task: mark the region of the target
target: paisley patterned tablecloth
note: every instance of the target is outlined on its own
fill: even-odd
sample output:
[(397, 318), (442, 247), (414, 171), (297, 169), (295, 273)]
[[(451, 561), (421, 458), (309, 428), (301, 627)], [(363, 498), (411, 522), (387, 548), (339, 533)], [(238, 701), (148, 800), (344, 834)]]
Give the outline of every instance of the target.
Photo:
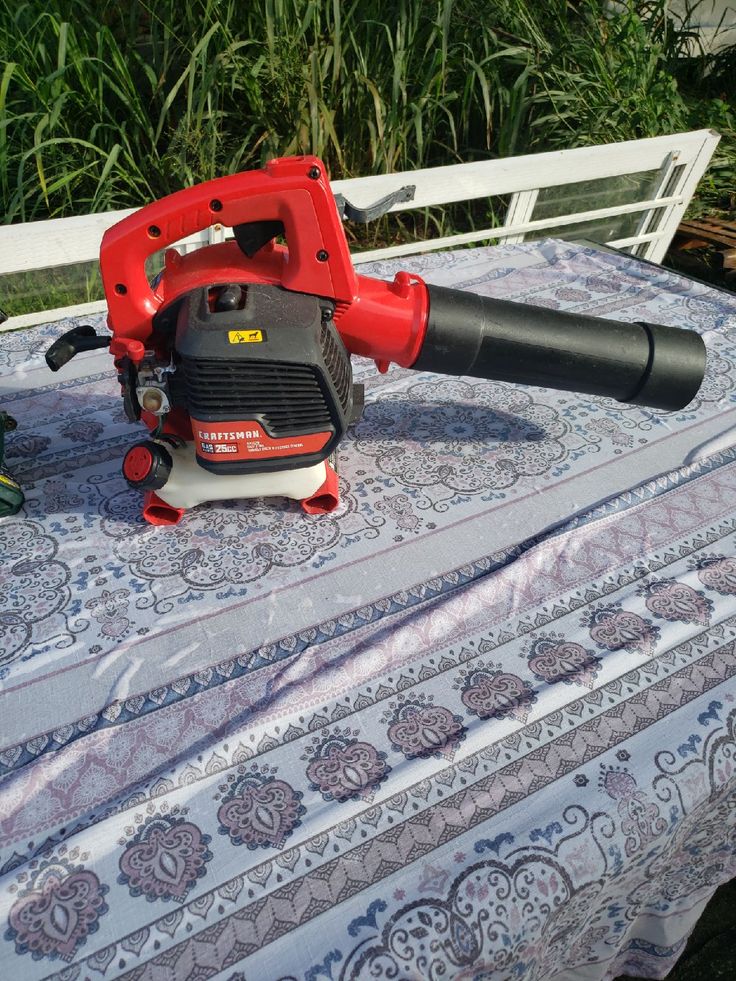
[(135, 435), (125, 420), (107, 354), (81, 355), (55, 377), (44, 368), (43, 352), (69, 321), (0, 336), (0, 404), (20, 420), (8, 443), (8, 463), (27, 491), (24, 511), (0, 522), (0, 978), (184, 979), (510, 978), (594, 981), (620, 973), (663, 978), (716, 886), (736, 874), (734, 743), (736, 712), (736, 299), (627, 257), (554, 240), (375, 264), (374, 276), (406, 267), (433, 282), (544, 306), (683, 325), (702, 333), (708, 347), (708, 376), (696, 401), (673, 415), (558, 392), (355, 365), (366, 386), (366, 412), (340, 450), (342, 505), (333, 515), (310, 518), (285, 501), (223, 502), (191, 511), (175, 529), (152, 529), (139, 518), (140, 499), (120, 477), (120, 457)]

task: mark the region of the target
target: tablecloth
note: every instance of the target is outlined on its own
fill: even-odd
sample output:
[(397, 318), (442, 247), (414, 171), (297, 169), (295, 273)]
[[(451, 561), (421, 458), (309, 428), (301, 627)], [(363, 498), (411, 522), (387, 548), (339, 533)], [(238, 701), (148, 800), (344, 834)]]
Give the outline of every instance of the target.
[(46, 371), (42, 353), (70, 321), (0, 336), (0, 404), (20, 421), (8, 441), (8, 463), (27, 491), (23, 513), (0, 523), (0, 978), (242, 979), (455, 978), (602, 979), (621, 973), (664, 977), (712, 891), (736, 873), (734, 746), (736, 650), (736, 356), (736, 298), (622, 255), (555, 240), (378, 262), (367, 272), (387, 278), (403, 267), (432, 282), (543, 306), (687, 326), (702, 333), (709, 351), (705, 384), (690, 407), (671, 414), (543, 389), (376, 368), (356, 359), (356, 375), (366, 386), (366, 411), (338, 452), (342, 503), (332, 515), (310, 517), (285, 500), (224, 502), (199, 507), (174, 528), (149, 528), (140, 518), (140, 499), (119, 474), (122, 454), (138, 433), (126, 422), (107, 353), (81, 355), (55, 376)]

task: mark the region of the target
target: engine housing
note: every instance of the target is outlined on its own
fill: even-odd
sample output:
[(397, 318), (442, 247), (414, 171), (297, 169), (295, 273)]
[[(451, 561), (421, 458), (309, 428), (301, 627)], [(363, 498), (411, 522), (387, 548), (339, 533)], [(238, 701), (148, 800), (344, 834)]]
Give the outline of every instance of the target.
[(253, 284), (209, 287), (193, 290), (177, 301), (176, 310), (162, 315), (157, 330), (175, 330), (173, 349), (176, 383), (172, 388), (173, 405), (183, 404), (191, 420), (197, 463), (209, 472), (234, 474), (267, 472), (311, 466), (328, 458), (342, 438), (353, 413), (353, 387), (350, 357), (332, 321), (332, 304), (314, 296), (291, 292), (275, 286)]

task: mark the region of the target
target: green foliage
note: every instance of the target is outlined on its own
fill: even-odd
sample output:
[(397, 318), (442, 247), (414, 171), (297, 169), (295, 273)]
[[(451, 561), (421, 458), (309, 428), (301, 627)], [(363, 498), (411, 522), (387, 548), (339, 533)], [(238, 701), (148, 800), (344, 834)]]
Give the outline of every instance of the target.
[(638, 137), (712, 125), (724, 134), (719, 155), (705, 185), (705, 202), (716, 203), (736, 177), (736, 120), (727, 96), (735, 68), (733, 50), (715, 57), (696, 52), (691, 31), (665, 17), (666, 0), (622, 4), (606, 17), (600, 0), (496, 0), (256, 0), (127, 0), (126, 4), (107, 0), (0, 0), (0, 181), (6, 222), (135, 206), (188, 184), (256, 165), (275, 155), (314, 152), (326, 160), (334, 176), (351, 176)]

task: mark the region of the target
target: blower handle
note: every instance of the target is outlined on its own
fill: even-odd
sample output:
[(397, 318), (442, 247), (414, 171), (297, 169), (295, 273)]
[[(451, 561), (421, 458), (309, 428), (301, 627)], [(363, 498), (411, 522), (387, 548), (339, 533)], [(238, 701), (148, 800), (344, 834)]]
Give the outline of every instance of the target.
[(684, 408), (696, 395), (705, 373), (706, 349), (702, 338), (694, 331), (656, 324), (619, 322), (510, 302), (427, 284), (429, 311), (424, 341), (412, 369), (513, 382), (608, 397), (618, 401), (672, 411)]
[[(243, 172), (184, 189), (146, 206), (116, 224), (105, 233), (101, 244), (100, 262), (110, 321), (114, 325), (116, 337), (136, 339), (144, 343), (150, 333), (150, 322), (164, 301), (165, 285), (150, 286), (144, 264), (151, 255), (181, 239), (220, 223), (229, 227), (282, 224), (288, 247), (288, 259), (284, 262), (281, 285), (286, 289), (351, 302), (356, 294), (356, 280), (342, 224), (322, 161), (311, 155), (271, 160), (263, 169)], [(246, 278), (249, 259), (242, 255), (243, 274)]]

